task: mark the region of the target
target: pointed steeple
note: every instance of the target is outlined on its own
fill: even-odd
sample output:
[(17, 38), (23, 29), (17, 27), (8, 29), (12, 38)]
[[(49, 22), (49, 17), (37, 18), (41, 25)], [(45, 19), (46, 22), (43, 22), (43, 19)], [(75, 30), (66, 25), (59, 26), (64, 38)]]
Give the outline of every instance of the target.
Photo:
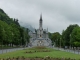
[(42, 21), (42, 13), (40, 16), (40, 21)]
[(39, 29), (42, 29), (42, 22), (43, 24), (42, 17), (42, 13), (40, 16), (39, 25)]

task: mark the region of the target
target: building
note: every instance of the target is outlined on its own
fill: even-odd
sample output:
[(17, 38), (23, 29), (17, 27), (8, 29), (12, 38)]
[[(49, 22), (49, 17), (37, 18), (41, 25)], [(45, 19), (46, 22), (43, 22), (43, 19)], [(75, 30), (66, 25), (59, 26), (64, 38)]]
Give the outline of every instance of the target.
[(47, 29), (43, 29), (43, 24), (42, 15), (40, 16), (39, 25), (39, 29), (36, 30), (32, 32), (31, 30), (29, 33), (30, 37), (31, 35), (30, 42), (30, 46), (51, 46), (52, 43), (48, 36), (48, 27)]

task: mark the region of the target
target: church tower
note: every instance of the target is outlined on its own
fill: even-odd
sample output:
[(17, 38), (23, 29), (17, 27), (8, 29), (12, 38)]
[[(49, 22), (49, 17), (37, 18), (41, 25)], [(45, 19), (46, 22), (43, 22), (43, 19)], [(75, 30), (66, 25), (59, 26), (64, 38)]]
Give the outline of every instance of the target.
[(30, 41), (30, 45), (29, 43), (28, 47), (29, 45), (33, 47), (38, 46), (42, 46), (51, 47), (52, 45), (51, 46), (52, 42), (48, 37), (48, 27), (47, 29), (43, 29), (43, 22), (42, 15), (41, 13), (40, 18), (38, 21), (39, 21), (39, 28), (35, 31), (31, 31), (30, 37), (31, 35)]
[(43, 36), (43, 29), (42, 25), (43, 21), (42, 18), (42, 14), (40, 15), (39, 26), (39, 37), (42, 38)]
[(42, 30), (43, 29), (42, 26), (42, 13), (40, 16), (39, 25), (39, 29)]

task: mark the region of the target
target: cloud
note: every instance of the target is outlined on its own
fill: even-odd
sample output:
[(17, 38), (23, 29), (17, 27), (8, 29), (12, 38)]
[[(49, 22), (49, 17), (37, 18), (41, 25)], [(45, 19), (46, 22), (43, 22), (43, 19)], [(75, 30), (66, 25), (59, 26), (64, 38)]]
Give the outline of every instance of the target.
[(10, 17), (14, 18), (18, 18), (20, 23), (22, 26), (31, 25), (36, 28), (38, 29), (39, 25), (39, 21), (40, 15), (42, 12), (43, 22), (43, 27), (46, 28), (48, 27), (50, 32), (55, 32), (57, 31), (61, 33), (63, 29), (67, 29), (65, 28), (71, 24), (80, 24), (79, 21), (80, 23), (80, 16), (79, 18), (80, 14), (80, 6), (79, 8), (80, 4), (79, 5), (80, 1), (80, 0), (0, 0), (0, 8), (2, 8)]

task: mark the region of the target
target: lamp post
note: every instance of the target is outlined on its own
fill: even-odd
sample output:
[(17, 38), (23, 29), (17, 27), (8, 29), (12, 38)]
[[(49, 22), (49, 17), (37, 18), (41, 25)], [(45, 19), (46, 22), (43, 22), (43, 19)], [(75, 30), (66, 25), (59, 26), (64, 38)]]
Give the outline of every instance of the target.
[(13, 45), (14, 35), (12, 31), (12, 40), (11, 47), (13, 47)]
[(70, 35), (70, 43), (69, 52), (71, 48), (71, 33)]
[(2, 41), (2, 55), (3, 53), (3, 39)]
[[(3, 36), (2, 43), (2, 54), (3, 52), (3, 42), (4, 38)], [(3, 33), (3, 35), (5, 31), (3, 27), (3, 31), (2, 29)]]
[(21, 38), (21, 48), (22, 46), (22, 36)]
[[(71, 48), (71, 39), (70, 40), (70, 50)], [(71, 34), (70, 33), (70, 38), (71, 38)]]
[(60, 39), (60, 49), (61, 47), (61, 37)]

